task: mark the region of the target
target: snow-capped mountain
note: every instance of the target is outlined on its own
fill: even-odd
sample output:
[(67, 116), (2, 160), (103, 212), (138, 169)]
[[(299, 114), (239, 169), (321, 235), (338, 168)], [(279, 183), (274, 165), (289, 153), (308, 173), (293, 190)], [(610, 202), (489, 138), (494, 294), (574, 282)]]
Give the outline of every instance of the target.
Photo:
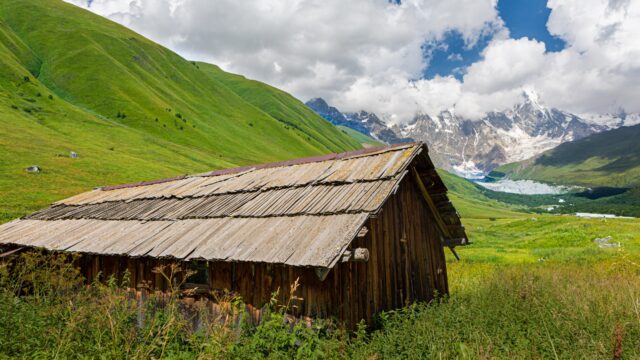
[[(340, 125), (348, 126), (388, 143), (414, 139), (424, 141), (429, 145), (430, 153), (437, 165), (467, 177), (480, 177), (495, 168), (503, 164), (527, 159), (564, 142), (580, 139), (591, 134), (626, 125), (626, 117), (631, 122), (638, 117), (634, 115), (617, 116), (609, 114), (606, 122), (596, 118), (584, 119), (580, 116), (542, 105), (534, 92), (523, 92), (523, 101), (512, 108), (504, 111), (489, 112), (481, 120), (469, 120), (456, 115), (454, 110), (444, 111), (435, 116), (423, 114), (415, 116), (410, 123), (399, 126), (388, 126), (375, 115), (362, 111), (358, 113), (342, 113), (326, 104), (322, 99), (314, 99), (306, 104), (330, 122), (337, 124), (336, 120), (326, 114), (342, 114)], [(317, 111), (319, 103), (324, 103), (330, 111)]]
[(488, 113), (481, 120), (469, 120), (458, 117), (451, 111), (445, 111), (434, 117), (426, 115), (417, 115), (411, 123), (401, 128), (401, 133), (405, 136), (428, 142), (431, 152), (440, 154), (440, 158), (444, 161), (441, 165), (468, 177), (480, 176), (502, 164), (524, 160), (565, 142), (579, 139), (612, 127), (588, 122), (573, 114), (560, 110), (543, 106), (539, 101), (535, 93), (525, 92), (523, 96), (523, 102), (508, 110)]
[(343, 113), (334, 107), (330, 106), (321, 98), (315, 98), (306, 102), (306, 105), (328, 121), (335, 125), (339, 125), (348, 127), (360, 132), (382, 142), (390, 144), (412, 141), (414, 140), (400, 137), (401, 130), (397, 127), (389, 127), (385, 122), (378, 118), (375, 114), (364, 111), (349, 113), (350, 112)]

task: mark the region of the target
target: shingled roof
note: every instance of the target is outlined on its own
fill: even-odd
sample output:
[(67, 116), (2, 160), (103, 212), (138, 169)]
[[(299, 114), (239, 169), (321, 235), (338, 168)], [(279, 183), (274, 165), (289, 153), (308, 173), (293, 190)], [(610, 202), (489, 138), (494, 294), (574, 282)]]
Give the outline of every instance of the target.
[(370, 216), (375, 215), (411, 169), (422, 178), (451, 237), (467, 239), (457, 214), (446, 197), (446, 188), (436, 173), (423, 144), (415, 143), (252, 166), (162, 180), (99, 188), (55, 203), (50, 207), (25, 217), (0, 226), (0, 243), (84, 253), (197, 260), (262, 262), (295, 266), (333, 267)]

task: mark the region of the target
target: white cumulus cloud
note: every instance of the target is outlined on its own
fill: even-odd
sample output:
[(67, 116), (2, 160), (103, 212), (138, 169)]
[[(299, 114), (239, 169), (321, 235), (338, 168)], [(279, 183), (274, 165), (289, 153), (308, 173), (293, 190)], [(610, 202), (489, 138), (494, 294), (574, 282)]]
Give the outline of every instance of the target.
[[(215, 63), (227, 70), (269, 83), (290, 92), (302, 100), (320, 96), (344, 110), (353, 111), (364, 109), (378, 113), (395, 122), (408, 121), (417, 112), (433, 114), (454, 107), (457, 113), (471, 117), (480, 117), (486, 111), (503, 109), (518, 101), (522, 88), (535, 89), (546, 104), (577, 112), (604, 113), (624, 109), (631, 112), (640, 111), (640, 104), (636, 99), (640, 89), (640, 9), (640, 0), (549, 0), (551, 14), (547, 25), (550, 32), (566, 41), (567, 47), (558, 53), (546, 52), (543, 43), (530, 38), (511, 39), (496, 10), (496, 0), (407, 0), (398, 5), (382, 0), (215, 0), (93, 0), (89, 9), (124, 25), (166, 46), (188, 58)], [(459, 71), (464, 74), (461, 81), (451, 76), (422, 79), (424, 71), (429, 65), (429, 55), (423, 45), (437, 43), (450, 31), (460, 32), (469, 47), (485, 34), (493, 34), (493, 39), (483, 51), (481, 60)], [(86, 0), (68, 0), (79, 6), (87, 7)]]

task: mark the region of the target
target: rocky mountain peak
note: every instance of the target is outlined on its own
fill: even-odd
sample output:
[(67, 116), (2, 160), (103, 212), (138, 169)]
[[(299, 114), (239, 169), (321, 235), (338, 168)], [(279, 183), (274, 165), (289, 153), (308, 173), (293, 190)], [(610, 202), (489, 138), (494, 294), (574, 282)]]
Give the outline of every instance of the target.
[(324, 111), (324, 112), (328, 111), (330, 107), (329, 106), (325, 100), (319, 97), (315, 98), (313, 98), (307, 101), (306, 104), (307, 106), (311, 107), (320, 111)]
[(541, 122), (543, 123), (548, 120), (550, 111), (552, 110), (543, 105), (537, 93), (533, 90), (523, 90), (522, 95), (522, 102), (514, 106), (512, 110), (515, 115), (533, 122)]
[(480, 120), (471, 120), (458, 116), (453, 109), (444, 110), (437, 116), (420, 114), (404, 125), (390, 127), (375, 114), (364, 110), (352, 113), (342, 113), (319, 99), (311, 100), (306, 104), (326, 119), (337, 125), (347, 126), (386, 143), (395, 143), (416, 140), (425, 141), (430, 146), (430, 153), (438, 166), (469, 177), (480, 176), (503, 164), (527, 159), (567, 141), (576, 140), (617, 126), (612, 121), (610, 126), (583, 119), (576, 115), (544, 105), (535, 91), (528, 89), (522, 91), (522, 101), (509, 110), (489, 112)]
[(402, 132), (397, 128), (389, 128), (386, 123), (379, 118), (376, 114), (362, 110), (355, 112), (348, 112), (342, 113), (334, 107), (329, 106), (322, 98), (315, 98), (306, 102), (306, 105), (328, 121), (335, 125), (346, 126), (358, 131), (375, 139), (389, 144), (413, 141), (412, 139), (404, 138), (400, 133)]

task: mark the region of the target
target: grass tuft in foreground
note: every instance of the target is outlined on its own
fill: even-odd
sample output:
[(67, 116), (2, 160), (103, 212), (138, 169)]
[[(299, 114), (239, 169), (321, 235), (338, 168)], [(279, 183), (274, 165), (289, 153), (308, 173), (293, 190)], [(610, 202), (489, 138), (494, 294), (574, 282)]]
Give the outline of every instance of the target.
[(451, 276), (464, 280), (455, 284), (451, 297), (432, 305), (419, 304), (384, 316), (383, 330), (374, 332), (368, 341), (354, 344), (353, 354), (359, 358), (374, 356), (381, 358), (554, 358), (612, 358), (615, 352), (620, 352), (624, 358), (638, 358), (640, 354), (640, 268), (629, 263), (612, 262), (589, 266), (574, 264), (561, 264), (551, 267), (540, 264), (529, 264), (504, 266), (467, 264), (452, 267)]

